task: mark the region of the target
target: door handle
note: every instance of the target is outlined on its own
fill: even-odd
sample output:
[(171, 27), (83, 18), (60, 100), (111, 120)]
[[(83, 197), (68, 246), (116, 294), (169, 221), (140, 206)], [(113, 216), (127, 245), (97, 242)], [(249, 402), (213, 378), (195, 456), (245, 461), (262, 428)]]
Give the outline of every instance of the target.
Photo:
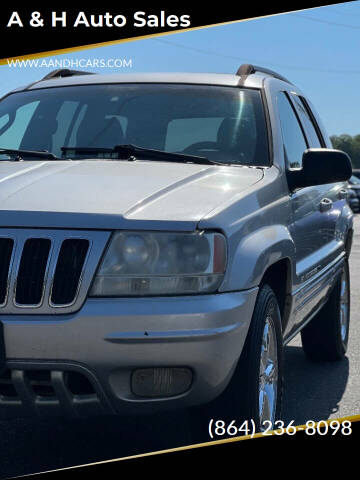
[(321, 212), (325, 212), (331, 210), (332, 206), (333, 206), (333, 202), (329, 198), (325, 198), (321, 200), (320, 205), (320, 210)]
[(338, 193), (338, 198), (341, 199), (346, 199), (348, 196), (348, 190), (343, 188), (344, 189), (340, 189)]

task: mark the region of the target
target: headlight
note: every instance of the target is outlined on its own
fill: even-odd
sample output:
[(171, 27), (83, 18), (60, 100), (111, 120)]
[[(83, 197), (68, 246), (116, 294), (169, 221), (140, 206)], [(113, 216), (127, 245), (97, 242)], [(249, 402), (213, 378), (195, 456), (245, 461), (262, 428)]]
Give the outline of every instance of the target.
[(218, 233), (173, 233), (151, 232), (118, 232), (113, 235), (102, 262), (99, 267), (90, 292), (90, 296), (102, 297), (183, 294), (206, 293), (216, 291), (222, 282), (226, 264), (226, 244), (224, 236)]

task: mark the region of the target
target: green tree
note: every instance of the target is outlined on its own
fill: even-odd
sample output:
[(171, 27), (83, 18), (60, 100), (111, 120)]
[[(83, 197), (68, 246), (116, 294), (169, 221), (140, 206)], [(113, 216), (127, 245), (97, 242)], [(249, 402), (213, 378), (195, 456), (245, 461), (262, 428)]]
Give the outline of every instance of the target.
[(345, 151), (350, 157), (352, 162), (353, 168), (360, 168), (360, 135), (351, 136), (347, 134), (340, 135), (334, 135), (330, 137), (334, 148)]

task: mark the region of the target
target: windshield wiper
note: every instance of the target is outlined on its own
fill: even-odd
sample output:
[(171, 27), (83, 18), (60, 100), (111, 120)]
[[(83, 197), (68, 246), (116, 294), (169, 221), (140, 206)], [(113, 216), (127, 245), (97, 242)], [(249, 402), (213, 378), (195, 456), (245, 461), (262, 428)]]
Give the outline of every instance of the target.
[(9, 149), (0, 148), (0, 154), (5, 154), (10, 156), (14, 156), (17, 157), (13, 160), (22, 161), (23, 157), (30, 158), (37, 158), (53, 160), (60, 160), (60, 159), (50, 152), (46, 151), (25, 150)]
[(147, 160), (164, 161), (173, 161), (183, 163), (188, 163), (205, 164), (209, 165), (214, 164), (225, 165), (222, 163), (212, 161), (205, 157), (195, 156), (186, 154), (170, 152), (140, 147), (130, 144), (126, 145), (117, 145), (113, 148), (91, 147), (61, 147), (63, 154), (67, 154), (72, 157), (78, 155), (93, 155), (102, 156), (104, 158), (130, 160), (128, 161), (135, 160), (139, 158)]

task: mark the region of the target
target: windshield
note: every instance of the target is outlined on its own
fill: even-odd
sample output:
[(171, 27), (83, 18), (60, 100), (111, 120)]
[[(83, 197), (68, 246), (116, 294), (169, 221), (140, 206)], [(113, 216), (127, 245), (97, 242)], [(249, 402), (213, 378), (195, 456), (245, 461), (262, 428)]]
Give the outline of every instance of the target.
[(360, 179), (357, 177), (353, 175), (353, 176), (350, 177), (349, 182), (353, 184), (360, 184)]
[[(131, 144), (139, 147), (206, 157), (216, 162), (260, 166), (269, 165), (266, 127), (261, 96), (258, 90), (216, 86), (165, 84), (117, 84), (97, 85), (55, 87), (11, 94), (0, 101), (0, 149), (48, 151), (59, 157), (68, 156), (64, 147), (87, 147), (112, 148), (117, 145)], [(6, 155), (2, 152), (0, 159), (5, 159)]]

